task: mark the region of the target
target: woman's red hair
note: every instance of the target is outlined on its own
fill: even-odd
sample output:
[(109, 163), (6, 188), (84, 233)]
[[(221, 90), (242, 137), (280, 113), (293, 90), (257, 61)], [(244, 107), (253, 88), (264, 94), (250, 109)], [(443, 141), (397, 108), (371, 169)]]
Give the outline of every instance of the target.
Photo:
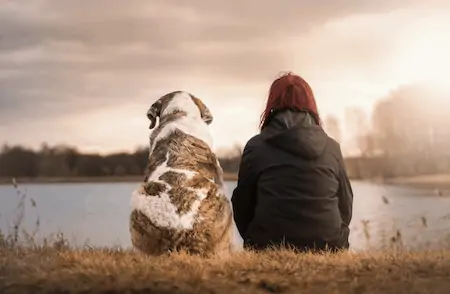
[(272, 111), (282, 109), (306, 110), (313, 116), (318, 125), (321, 125), (321, 122), (313, 92), (308, 83), (302, 78), (292, 73), (287, 73), (274, 81), (271, 86), (265, 109), (261, 116), (260, 127), (261, 128), (265, 125)]

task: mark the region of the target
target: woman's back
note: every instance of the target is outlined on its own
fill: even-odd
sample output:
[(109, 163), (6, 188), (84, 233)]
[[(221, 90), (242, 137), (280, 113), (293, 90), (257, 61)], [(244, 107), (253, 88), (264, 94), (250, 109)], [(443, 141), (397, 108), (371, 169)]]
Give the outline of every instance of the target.
[(317, 123), (317, 119), (307, 111), (291, 109), (281, 109), (272, 112), (270, 118), (265, 123), (261, 133), (250, 139), (245, 147), (240, 166), (238, 184), (233, 193), (232, 200), (236, 224), (244, 240), (245, 245), (262, 249), (274, 244), (286, 243), (301, 249), (347, 248), (349, 231), (348, 227), (351, 219), (353, 194), (346, 174), (339, 144), (329, 137)]

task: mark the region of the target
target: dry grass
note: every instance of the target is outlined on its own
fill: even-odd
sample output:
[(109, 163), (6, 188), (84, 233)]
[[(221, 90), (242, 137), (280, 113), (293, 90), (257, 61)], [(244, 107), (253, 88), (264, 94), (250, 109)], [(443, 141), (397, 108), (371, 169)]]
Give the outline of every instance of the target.
[(269, 251), (264, 253), (240, 252), (227, 259), (205, 259), (180, 253), (155, 258), (145, 257), (140, 254), (128, 251), (100, 249), (78, 250), (54, 249), (50, 247), (29, 249), (21, 248), (0, 250), (0, 293), (242, 293), (425, 293), (447, 293), (450, 288), (450, 253), (442, 252), (388, 254), (384, 253), (357, 254), (345, 253), (330, 255), (297, 254), (291, 251)]
[[(231, 293), (409, 293), (447, 293), (450, 288), (450, 251), (437, 251), (407, 252), (401, 245), (401, 232), (388, 239), (389, 249), (364, 253), (354, 253), (348, 252), (320, 255), (296, 253), (288, 250), (273, 250), (261, 253), (247, 252), (239, 252), (227, 258), (213, 258), (207, 259), (182, 253), (174, 253), (159, 257), (147, 257), (132, 250), (92, 248), (71, 248), (61, 234), (38, 245), (34, 240), (35, 233), (27, 233), (20, 229), (24, 218), (23, 203), (28, 200), (36, 206), (33, 200), (26, 197), (14, 183), (20, 200), (17, 211), (18, 217), (13, 221), (12, 230), (7, 236), (0, 234), (0, 293)], [(40, 223), (37, 217), (36, 232)]]

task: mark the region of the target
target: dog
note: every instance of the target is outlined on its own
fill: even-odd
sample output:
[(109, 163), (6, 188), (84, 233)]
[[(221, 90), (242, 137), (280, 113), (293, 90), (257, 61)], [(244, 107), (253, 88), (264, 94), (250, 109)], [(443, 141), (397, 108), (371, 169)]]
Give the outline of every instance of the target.
[[(185, 91), (177, 91), (162, 96), (151, 106), (147, 113), (152, 131), (150, 137), (149, 157), (144, 182), (133, 193), (131, 201), (130, 231), (133, 247), (148, 255), (161, 255), (168, 252), (182, 250), (192, 254), (206, 255), (227, 254), (232, 250), (232, 213), (231, 204), (226, 196), (223, 178), (223, 171), (213, 149), (213, 142), (209, 127), (213, 120), (211, 112), (200, 99)], [(158, 117), (159, 125), (155, 128)]]

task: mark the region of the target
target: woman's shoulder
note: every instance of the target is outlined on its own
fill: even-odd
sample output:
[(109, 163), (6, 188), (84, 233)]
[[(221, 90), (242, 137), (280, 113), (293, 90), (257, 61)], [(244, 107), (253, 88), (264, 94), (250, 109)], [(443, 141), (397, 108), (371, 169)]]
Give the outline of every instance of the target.
[(339, 162), (340, 162), (343, 160), (343, 156), (340, 143), (334, 139), (328, 136), (327, 149), (326, 147), (327, 151), (326, 152), (330, 154)]
[(263, 142), (263, 139), (261, 135), (259, 134), (257, 134), (255, 135), (249, 139), (245, 145), (244, 149), (248, 150), (253, 149), (260, 147)]
[(328, 140), (327, 145), (333, 149), (334, 150), (340, 151), (340, 143), (334, 139), (332, 137), (328, 136)]

